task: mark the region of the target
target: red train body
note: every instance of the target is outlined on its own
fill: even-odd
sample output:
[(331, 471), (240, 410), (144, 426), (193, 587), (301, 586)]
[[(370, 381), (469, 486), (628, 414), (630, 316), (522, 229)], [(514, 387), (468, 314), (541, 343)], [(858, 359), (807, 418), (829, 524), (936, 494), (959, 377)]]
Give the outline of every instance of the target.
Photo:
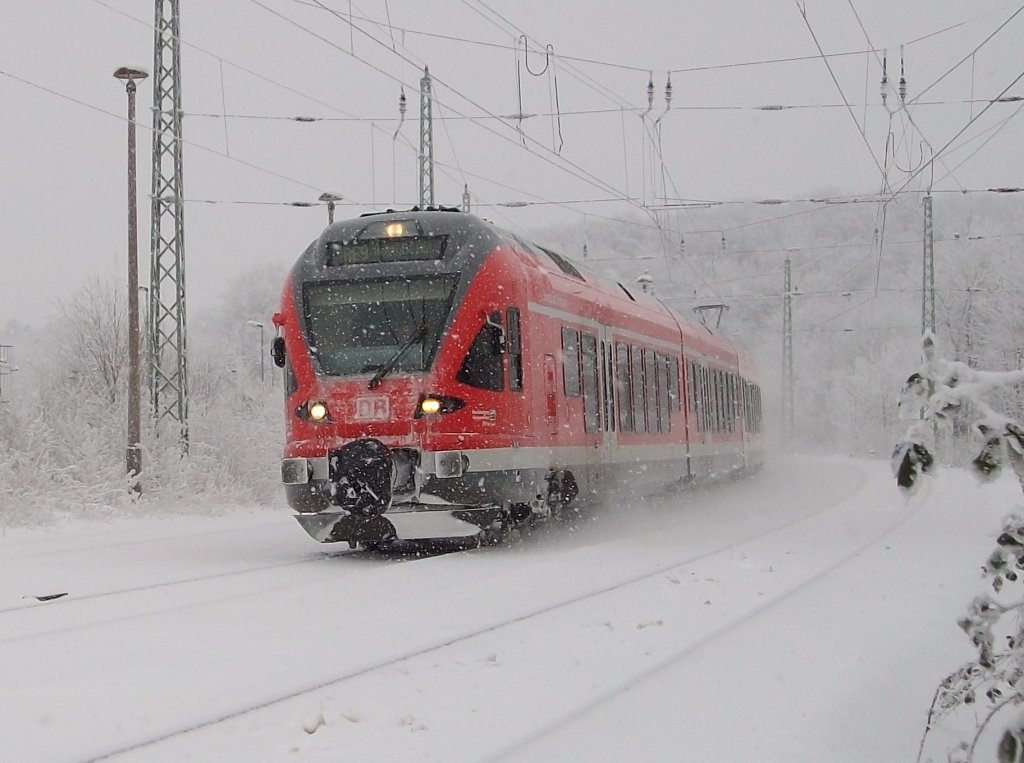
[(598, 500), (633, 499), (676, 483), (711, 480), (758, 467), (762, 461), (760, 390), (752, 360), (724, 337), (671, 311), (660, 302), (602, 278), (471, 215), (453, 211), (415, 211), (370, 215), (329, 226), (298, 260), (283, 289), (274, 359), (286, 369), (286, 437), (282, 473), (287, 497), (301, 525), (318, 541), (373, 545), (397, 539), (479, 535), (496, 539), (523, 522)]

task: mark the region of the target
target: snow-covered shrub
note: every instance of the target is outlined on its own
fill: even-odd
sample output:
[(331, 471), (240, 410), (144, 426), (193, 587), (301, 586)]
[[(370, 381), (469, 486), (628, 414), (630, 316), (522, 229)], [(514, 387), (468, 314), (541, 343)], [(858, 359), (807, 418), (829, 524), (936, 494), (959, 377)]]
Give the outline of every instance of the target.
[(177, 431), (165, 426), (156, 432), (144, 391), (142, 398), (143, 447), (142, 498), (138, 501), (128, 489), (126, 462), (127, 428), (127, 313), (122, 286), (94, 279), (59, 307), (59, 314), (20, 355), (23, 394), (0, 408), (0, 526), (34, 524), (68, 516), (104, 517), (111, 514), (176, 511), (207, 512), (238, 505), (285, 505), (279, 482), (279, 459), (283, 433), (281, 387), (272, 385), (276, 369), (267, 362), (263, 382), (260, 378), (260, 334), (245, 322), (256, 319), (268, 325), (280, 274), (276, 273), (248, 274), (239, 284), (229, 284), (228, 297), (215, 314), (194, 318), (189, 337), (189, 450), (183, 459)]
[[(1008, 594), (1024, 581), (1024, 507), (1008, 517), (981, 572), (993, 591), (977, 596), (957, 623), (977, 650), (978, 657), (943, 679), (935, 695), (922, 741), (922, 755), (928, 736), (944, 718), (972, 724), (948, 752), (949, 761), (972, 761), (978, 741), (997, 715), (1008, 713), (997, 750), (1000, 763), (1018, 763), (1024, 759), (1024, 716), (1016, 708), (1024, 702), (1024, 601)], [(964, 363), (947, 361), (937, 355), (934, 335), (927, 333), (923, 339), (923, 364), (905, 382), (901, 407), (921, 416), (894, 450), (892, 462), (899, 487), (910, 492), (920, 484), (921, 477), (933, 468), (935, 460), (927, 444), (932, 432), (969, 410), (982, 445), (969, 466), (982, 481), (995, 480), (1008, 465), (1024, 489), (1024, 428), (988, 404), (994, 393), (1007, 386), (1024, 382), (1024, 371), (985, 372), (977, 370)]]

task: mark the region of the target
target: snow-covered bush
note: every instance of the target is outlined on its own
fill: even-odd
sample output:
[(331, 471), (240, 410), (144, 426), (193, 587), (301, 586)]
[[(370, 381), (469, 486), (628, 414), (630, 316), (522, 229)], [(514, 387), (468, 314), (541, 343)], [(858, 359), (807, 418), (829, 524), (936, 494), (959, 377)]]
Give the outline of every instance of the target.
[[(981, 569), (993, 592), (976, 596), (958, 623), (978, 652), (978, 658), (967, 663), (941, 681), (930, 710), (921, 749), (941, 720), (971, 724), (960, 732), (961, 737), (948, 752), (948, 759), (958, 763), (972, 761), (980, 738), (996, 717), (1007, 715), (996, 753), (1001, 763), (1018, 763), (1024, 759), (1024, 715), (1017, 709), (1024, 699), (1024, 601), (1009, 594), (1024, 581), (1024, 508), (1007, 517), (994, 549)], [(983, 444), (969, 466), (982, 481), (995, 480), (1008, 465), (1024, 489), (1024, 428), (988, 404), (994, 393), (1007, 386), (1024, 382), (1024, 371), (985, 372), (938, 357), (934, 336), (927, 332), (923, 339), (923, 363), (905, 383), (901, 408), (920, 417), (894, 451), (892, 462), (898, 485), (908, 492), (918, 487), (922, 476), (934, 468), (935, 459), (928, 445), (932, 432), (968, 410)]]
[(280, 383), (273, 387), (274, 369), (266, 358), (262, 382), (260, 376), (260, 333), (245, 322), (254, 319), (268, 324), (281, 275), (275, 272), (248, 274), (237, 283), (228, 284), (228, 296), (213, 314), (195, 317), (190, 324), (189, 452), (183, 459), (176, 430), (156, 431), (143, 393), (143, 494), (140, 502), (129, 492), (126, 466), (127, 312), (122, 288), (111, 282), (92, 280), (59, 307), (59, 317), (39, 333), (38, 340), (19, 351), (21, 394), (0, 408), (0, 526), (32, 524), (70, 516), (104, 517), (117, 512), (214, 511), (226, 506), (284, 504), (279, 482), (279, 459), (283, 433)]

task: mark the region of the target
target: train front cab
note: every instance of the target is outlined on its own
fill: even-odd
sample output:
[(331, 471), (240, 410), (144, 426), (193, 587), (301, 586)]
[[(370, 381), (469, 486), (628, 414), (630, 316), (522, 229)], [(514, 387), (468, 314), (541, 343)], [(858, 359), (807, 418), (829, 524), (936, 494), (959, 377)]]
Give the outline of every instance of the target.
[[(458, 216), (427, 217), (434, 229), (447, 231), (449, 254), (428, 266), (391, 263), (335, 270), (323, 267), (314, 247), (305, 256), (314, 264), (299, 262), (283, 292), (281, 321), (289, 383), (286, 409), (287, 441), (282, 471), (286, 494), (303, 527), (317, 540), (373, 543), (406, 538), (448, 537), (500, 530), (511, 511), (521, 520), (547, 484), (547, 462), (534, 446), (528, 391), (532, 386), (529, 341), (521, 328), (527, 302), (522, 255), (472, 221), (460, 233)], [(378, 357), (373, 375), (353, 366), (349, 373), (324, 373), (333, 328), (308, 298), (311, 290), (335, 289), (334, 299), (344, 299), (347, 319), (353, 317), (351, 285), (382, 278), (411, 283), (424, 271), (454, 278), (449, 308), (436, 318), (437, 352), (428, 362), (380, 373), (386, 358), (402, 355), (401, 339), (413, 333), (389, 318), (390, 344)], [(399, 316), (417, 308), (391, 298), (383, 312)], [(344, 235), (358, 237), (359, 232), (328, 230), (325, 241)], [(318, 420), (310, 416), (319, 401), (330, 414)], [(354, 467), (362, 460), (376, 465), (361, 472)], [(359, 353), (348, 346), (349, 357)]]

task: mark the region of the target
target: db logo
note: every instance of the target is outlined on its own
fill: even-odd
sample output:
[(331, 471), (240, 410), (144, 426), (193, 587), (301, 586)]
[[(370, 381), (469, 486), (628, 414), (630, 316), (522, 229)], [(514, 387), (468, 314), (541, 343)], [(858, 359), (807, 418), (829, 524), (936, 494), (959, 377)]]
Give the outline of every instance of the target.
[(389, 419), (389, 399), (385, 396), (368, 396), (366, 397), (360, 397), (355, 399), (355, 412), (354, 419), (361, 421), (377, 421)]

